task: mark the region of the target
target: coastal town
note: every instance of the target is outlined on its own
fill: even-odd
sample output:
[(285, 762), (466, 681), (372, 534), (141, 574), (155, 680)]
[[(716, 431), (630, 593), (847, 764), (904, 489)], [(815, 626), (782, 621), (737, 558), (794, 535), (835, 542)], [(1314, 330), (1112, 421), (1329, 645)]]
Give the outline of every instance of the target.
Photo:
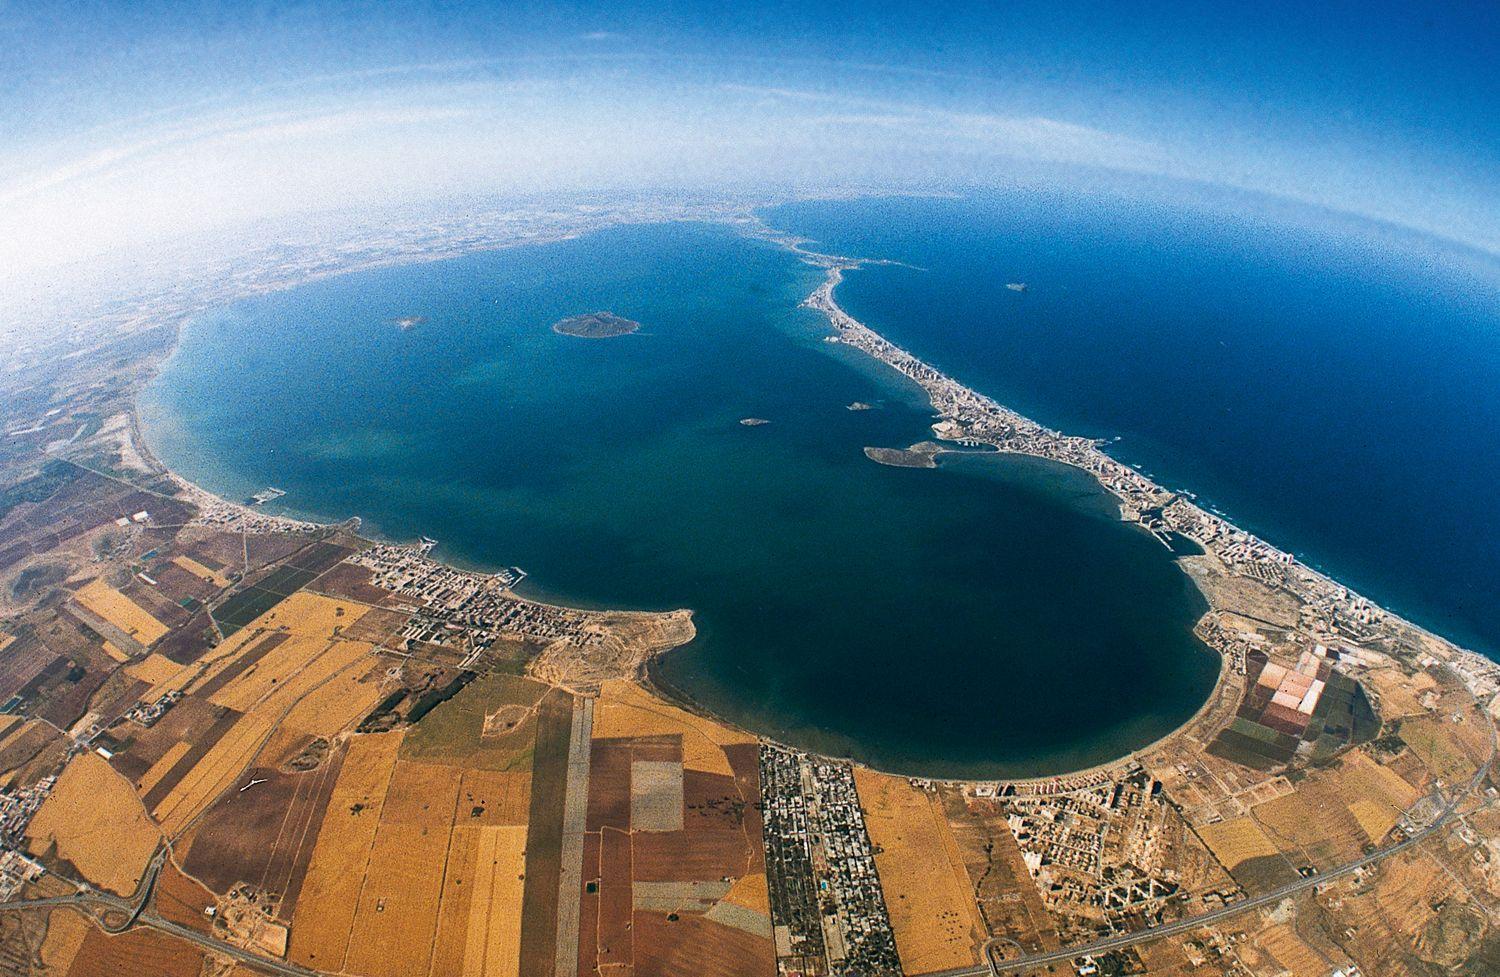
[[(691, 612), (588, 612), (528, 599), (519, 568), (480, 573), (445, 564), (434, 541), (371, 541), (353, 520), (332, 526), (275, 514), (281, 496), (230, 503), (164, 469), (130, 423), (133, 391), (170, 346), (77, 355), (22, 384), (38, 392), (8, 429), (0, 512), (0, 958), (19, 973), (283, 974), (748, 977), (776, 975), (1315, 977), (1486, 973), (1500, 957), (1500, 783), (1494, 772), (1500, 668), (1408, 623), (1109, 455), (1104, 444), (1051, 432), (945, 376), (848, 317), (833, 298), (841, 272), (858, 262), (798, 251), (828, 273), (807, 304), (830, 318), (834, 340), (864, 351), (921, 385), (934, 402), (936, 438), (959, 449), (1025, 453), (1087, 470), (1118, 498), (1121, 515), (1162, 541), (1208, 600), (1195, 634), (1221, 658), (1217, 687), (1183, 728), (1106, 764), (1052, 776), (972, 780), (893, 775), (743, 730), (652, 685), (649, 662), (694, 637)], [(925, 462), (948, 447), (924, 442)]]

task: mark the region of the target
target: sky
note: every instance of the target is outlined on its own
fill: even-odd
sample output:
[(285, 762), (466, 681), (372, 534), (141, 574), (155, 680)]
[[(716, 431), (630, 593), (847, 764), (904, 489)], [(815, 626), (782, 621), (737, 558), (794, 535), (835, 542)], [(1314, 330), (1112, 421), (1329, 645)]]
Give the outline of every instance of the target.
[(474, 3), (0, 3), (0, 280), (48, 275), (83, 260), (202, 232), (226, 233), (255, 219), (469, 194), (606, 194), (618, 191), (813, 193), (851, 188), (917, 190), (1004, 185), (1016, 179), (1105, 183), (1115, 177), (1254, 191), (1418, 229), (1495, 255), (1500, 246), (1500, 4), (1214, 2), (918, 4), (818, 2), (600, 4)]

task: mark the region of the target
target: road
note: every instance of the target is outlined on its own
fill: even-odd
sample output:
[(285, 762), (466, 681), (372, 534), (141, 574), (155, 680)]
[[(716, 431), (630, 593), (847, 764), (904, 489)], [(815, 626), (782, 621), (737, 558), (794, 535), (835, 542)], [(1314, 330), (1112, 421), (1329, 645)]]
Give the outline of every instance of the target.
[[(133, 897), (129, 899), (93, 889), (88, 889), (71, 895), (0, 903), (0, 911), (30, 911), (69, 907), (93, 919), (108, 933), (122, 933), (136, 926), (147, 926), (186, 940), (214, 953), (262, 970), (285, 977), (319, 977), (317, 972), (234, 945), (179, 923), (165, 919), (148, 907), (160, 872), (169, 854), (169, 849), (163, 845), (153, 857)], [(110, 911), (126, 914), (124, 923), (106, 925), (103, 916)]]
[(1322, 873), (1286, 884), (1268, 892), (1212, 911), (1155, 927), (1130, 932), (1056, 950), (1030, 954), (1004, 961), (991, 961), (971, 967), (945, 971), (932, 977), (990, 977), (1006, 972), (1070, 961), (1083, 956), (1099, 954), (1198, 929), (1230, 917), (1272, 904), (1316, 886), (1349, 875), (1418, 844), (1444, 827), (1464, 799), (1477, 789), (1495, 764), (1500, 742), (1492, 739), (1492, 754), (1462, 790), (1458, 791), (1432, 823), (1403, 841)]

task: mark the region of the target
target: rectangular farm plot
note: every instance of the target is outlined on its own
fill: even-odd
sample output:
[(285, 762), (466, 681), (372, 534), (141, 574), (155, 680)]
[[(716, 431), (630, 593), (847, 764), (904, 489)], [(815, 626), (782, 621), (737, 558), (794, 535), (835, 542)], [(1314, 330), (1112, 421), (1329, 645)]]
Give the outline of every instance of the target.
[(975, 962), (974, 950), (985, 933), (974, 902), (966, 869), (939, 802), (903, 779), (856, 768), (854, 776), (858, 794), (866, 813), (866, 828), (876, 851), (875, 861), (904, 973), (914, 975), (968, 966)]
[(489, 826), (480, 828), (462, 971), (463, 977), (519, 977), (521, 899), (523, 891), (526, 829), (520, 826)]
[(229, 585), (232, 581), (220, 570), (214, 570), (186, 555), (180, 555), (171, 560), (174, 564), (196, 577), (221, 588)]
[(682, 830), (684, 805), (682, 762), (665, 760), (633, 760), (630, 770), (630, 826), (633, 831), (669, 832)]
[(274, 725), (269, 720), (253, 715), (240, 717), (234, 724), (181, 779), (154, 808), (152, 812), (169, 836), (175, 836), (222, 793), (250, 764)]
[(234, 594), (213, 610), (213, 616), (226, 636), (253, 624), (261, 628), (281, 627), (298, 634), (330, 636), (334, 627), (352, 625), (366, 610), (365, 606), (352, 601), (299, 591), (318, 575), (314, 571), (292, 566), (282, 566), (254, 584)]
[(768, 904), (759, 818), (758, 745), (739, 734), (660, 702), (643, 690), (625, 683), (608, 683), (595, 707), (579, 902), (578, 974), (608, 977), (710, 977), (774, 973), (776, 964)]
[(147, 769), (136, 783), (136, 789), (143, 796), (150, 792), (192, 748), (193, 744), (187, 741), (178, 741), (168, 748), (167, 752)]
[(677, 735), (681, 737), (682, 762), (685, 768), (720, 774), (733, 775), (725, 753), (725, 747), (756, 743), (755, 737), (728, 728), (670, 705), (654, 697), (634, 683), (620, 680), (604, 683), (595, 712), (594, 739), (633, 738)]
[(352, 739), (327, 807), (295, 911), (290, 944), (291, 961), (321, 970), (342, 970), (354, 918), (401, 739), (401, 732), (360, 736)]
[(166, 634), (169, 628), (138, 605), (100, 579), (92, 582), (78, 592), (74, 599), (83, 607), (136, 640), (143, 646), (148, 646)]
[(1231, 873), (1244, 862), (1257, 858), (1279, 857), (1280, 851), (1249, 815), (1231, 819), (1199, 827), (1198, 833), (1210, 850)]

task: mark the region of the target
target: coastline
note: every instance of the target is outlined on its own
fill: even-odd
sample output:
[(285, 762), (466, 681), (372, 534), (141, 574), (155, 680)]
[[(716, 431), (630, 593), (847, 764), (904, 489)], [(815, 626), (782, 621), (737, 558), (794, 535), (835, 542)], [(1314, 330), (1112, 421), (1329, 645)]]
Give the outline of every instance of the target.
[[(827, 340), (852, 346), (920, 385), (941, 420), (933, 426), (937, 438), (972, 449), (1027, 455), (1065, 464), (1086, 472), (1121, 503), (1122, 517), (1152, 531), (1133, 502), (1135, 492), (1172, 496), (1171, 506), (1189, 507), (1173, 516), (1180, 522), (1194, 515), (1228, 533), (1249, 538), (1239, 541), (1255, 553), (1275, 555), (1268, 561), (1311, 576), (1320, 588), (1344, 592), (1344, 603), (1369, 603), (1313, 569), (1302, 566), (1257, 538), (1246, 534), (1100, 451), (1097, 442), (1053, 432), (947, 377), (846, 314), (833, 297), (844, 270), (867, 264), (894, 264), (818, 253), (802, 246), (807, 242), (772, 230), (752, 217), (735, 217), (726, 223), (790, 250), (806, 262), (825, 269), (825, 279), (801, 304), (825, 315), (835, 331)], [(301, 531), (359, 524), (357, 518), (344, 523), (319, 523), (268, 515), (224, 500), (166, 468), (151, 451), (140, 428), (138, 410), (132, 410), (132, 436), (142, 456), (186, 492), (207, 499), (243, 520), (251, 518)], [(1114, 759), (1078, 770), (1028, 777), (1001, 779), (1008, 784), (1083, 776), (1130, 762), (1197, 725), (1221, 696), (1230, 672), (1230, 661), (1220, 648), (1219, 676), (1198, 710), (1181, 726)], [(651, 680), (651, 661), (670, 650), (665, 648), (635, 666), (635, 680), (678, 705), (727, 725), (733, 725), (682, 694)], [(1474, 656), (1482, 666), (1493, 664), (1391, 614), (1386, 618), (1418, 632), (1463, 656)], [(883, 771), (943, 783), (994, 783), (996, 778), (927, 778), (917, 774)], [(1221, 609), (1194, 579), (1210, 605), (1199, 627)], [(838, 759), (871, 769), (882, 769), (845, 757)], [(778, 743), (775, 739), (747, 730), (768, 743)], [(635, 613), (597, 609), (590, 613)], [(1210, 550), (1190, 532), (1182, 532)], [(1200, 633), (1206, 647), (1216, 647)], [(994, 430), (982, 426), (986, 422), (999, 426)], [(944, 447), (943, 452), (963, 450)]]
[[(833, 295), (845, 271), (869, 265), (901, 264), (883, 259), (864, 259), (819, 252), (807, 247), (811, 240), (780, 231), (756, 218), (748, 232), (784, 248), (825, 273), (825, 279), (801, 303), (826, 317), (833, 332), (826, 341), (855, 348), (922, 387), (939, 420), (933, 424), (935, 438), (967, 448), (1038, 457), (1084, 471), (1121, 504), (1121, 520), (1134, 523), (1161, 539), (1164, 528), (1188, 538), (1218, 559), (1229, 575), (1241, 574), (1264, 580), (1268, 571), (1279, 578), (1278, 583), (1305, 603), (1328, 611), (1335, 619), (1341, 611), (1358, 620), (1416, 637), (1427, 653), (1441, 651), (1468, 686), (1500, 673), (1497, 663), (1383, 607), (1219, 515), (1200, 507), (1188, 493), (1164, 488), (1142, 472), (1104, 453), (1101, 442), (1054, 431), (962, 384), (887, 339), (844, 311)], [(1221, 666), (1219, 680), (1198, 712), (1175, 731), (1105, 767), (1148, 751), (1192, 726), (1218, 697), (1228, 671)], [(1218, 613), (1226, 611), (1193, 575), (1189, 575), (1209, 605), (1195, 632)], [(1224, 649), (1205, 639), (1206, 645), (1223, 655)], [(1336, 628), (1327, 636), (1339, 638)]]

